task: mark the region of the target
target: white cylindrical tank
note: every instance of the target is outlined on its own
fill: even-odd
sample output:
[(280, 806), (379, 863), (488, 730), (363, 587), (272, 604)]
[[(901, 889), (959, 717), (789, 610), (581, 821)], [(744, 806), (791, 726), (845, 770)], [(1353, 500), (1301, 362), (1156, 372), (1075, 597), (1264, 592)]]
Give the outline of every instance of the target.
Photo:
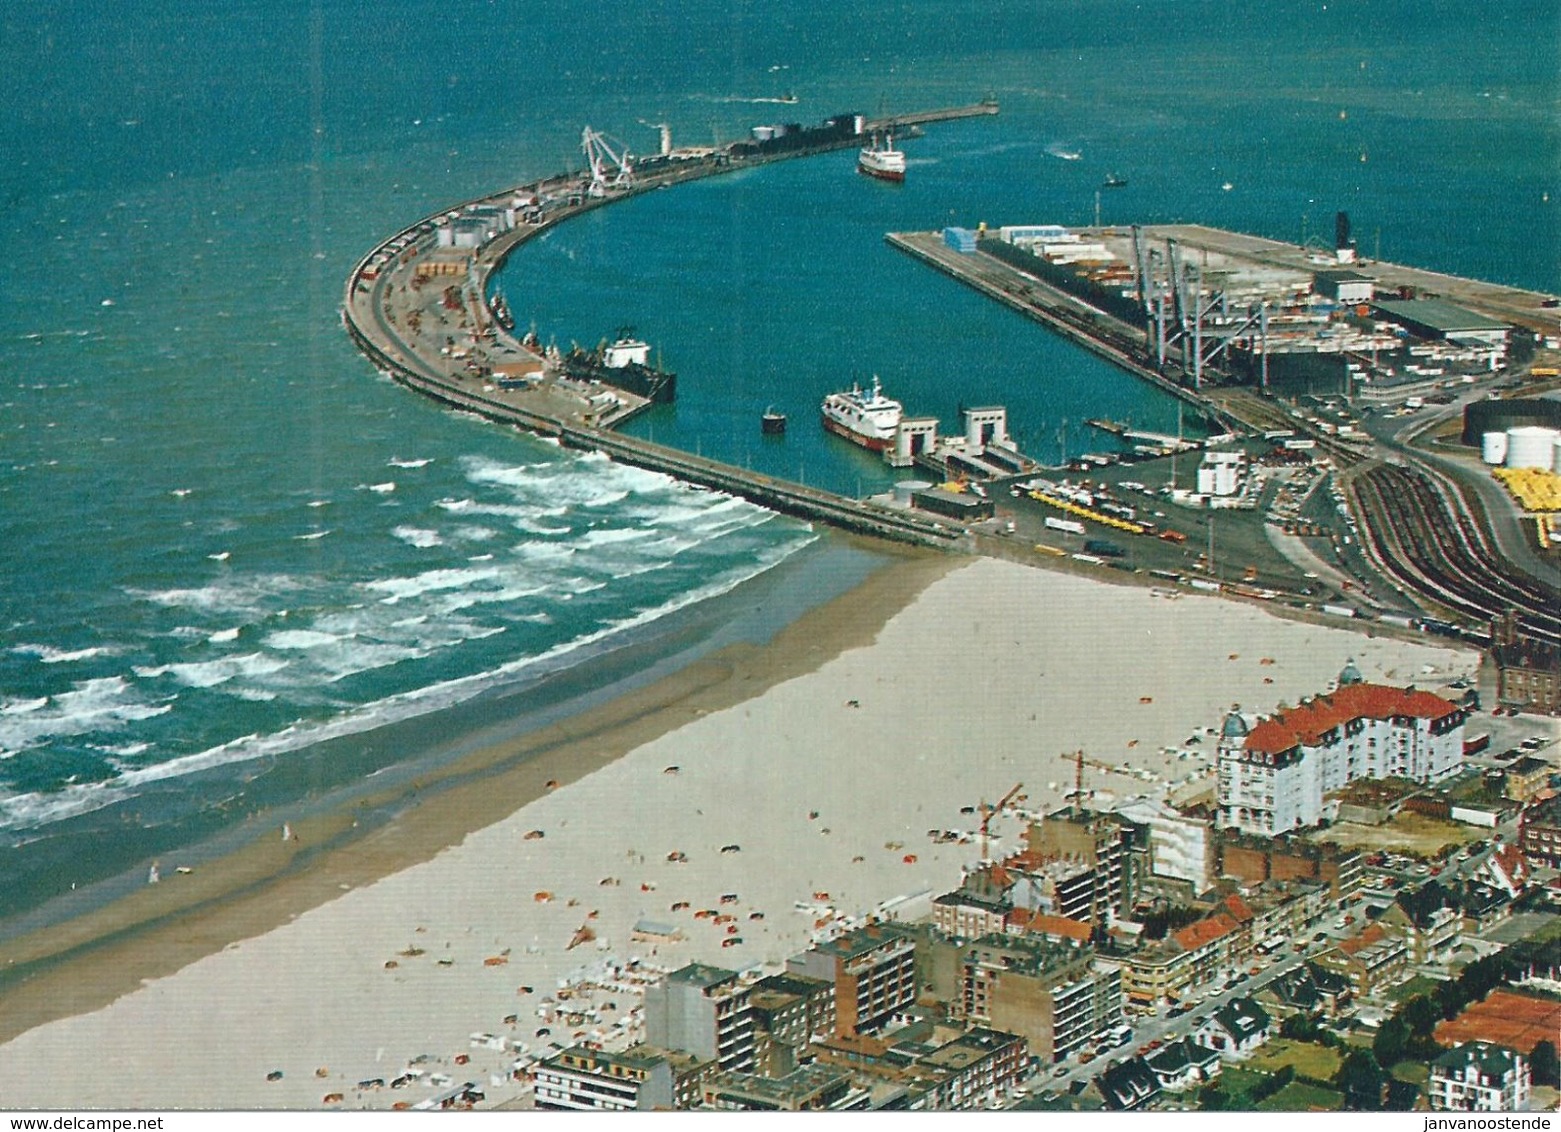
[(1553, 467), (1555, 441), (1561, 433), (1554, 429), (1537, 426), (1518, 426), (1507, 430), (1508, 445), (1506, 465), (1511, 468), (1537, 468), (1549, 470)]
[(1482, 458), (1485, 464), (1496, 466), (1504, 464), (1508, 450), (1508, 439), (1505, 431), (1493, 431), (1484, 433), (1482, 439)]
[(908, 480), (895, 483), (893, 491), (895, 503), (900, 506), (909, 507), (911, 503), (911, 498), (913, 493), (927, 490), (933, 486), (930, 482), (918, 480)]

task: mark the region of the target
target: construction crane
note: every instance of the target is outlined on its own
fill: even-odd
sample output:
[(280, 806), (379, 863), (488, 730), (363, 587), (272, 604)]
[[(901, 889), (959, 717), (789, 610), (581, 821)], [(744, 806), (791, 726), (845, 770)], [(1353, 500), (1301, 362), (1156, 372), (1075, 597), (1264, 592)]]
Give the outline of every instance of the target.
[(632, 157), (625, 146), (621, 152), (614, 149), (605, 135), (587, 126), (583, 129), (581, 146), (591, 173), (591, 180), (587, 191), (591, 197), (604, 197), (609, 190), (628, 188), (633, 182)]
[(1075, 763), (1075, 781), (1074, 790), (1067, 797), (1071, 797), (1077, 805), (1082, 805), (1086, 797), (1084, 786), (1084, 766), (1088, 766), (1111, 773), (1121, 773), (1121, 768), (1087, 758), (1082, 748), (1073, 752), (1065, 753), (1060, 756), (1064, 761)]
[(991, 806), (983, 802), (979, 807), (981, 815), (980, 830), (981, 861), (989, 860), (989, 826), (992, 817), (1017, 798), (1021, 798), (1022, 783), (1016, 783), (999, 802)]

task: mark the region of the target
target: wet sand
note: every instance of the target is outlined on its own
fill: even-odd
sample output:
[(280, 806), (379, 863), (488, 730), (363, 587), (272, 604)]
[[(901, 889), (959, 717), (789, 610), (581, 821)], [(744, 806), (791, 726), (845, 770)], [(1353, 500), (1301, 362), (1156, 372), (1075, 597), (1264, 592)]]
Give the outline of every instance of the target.
[[(547, 792), (551, 783), (571, 783), (692, 718), (757, 695), (774, 683), (811, 670), (842, 650), (868, 643), (885, 621), (931, 581), (962, 562), (945, 556), (907, 552), (848, 593), (806, 613), (766, 646), (736, 645), (648, 686), (530, 735), (484, 748), (393, 795), (362, 798), (348, 811), (291, 823), (292, 841), (276, 836), (181, 875), (165, 865), (163, 882), (81, 917), (0, 944), (0, 969), (34, 968), (37, 972), (0, 991), (0, 1042), (45, 1022), (98, 1008), (149, 980), (159, 978), (235, 941), (257, 935), (337, 896), (434, 856), (472, 831), (497, 822)], [(389, 826), (356, 837), (354, 811), (400, 803), (408, 808)], [(441, 789), (442, 781), (465, 778), (459, 786)]]

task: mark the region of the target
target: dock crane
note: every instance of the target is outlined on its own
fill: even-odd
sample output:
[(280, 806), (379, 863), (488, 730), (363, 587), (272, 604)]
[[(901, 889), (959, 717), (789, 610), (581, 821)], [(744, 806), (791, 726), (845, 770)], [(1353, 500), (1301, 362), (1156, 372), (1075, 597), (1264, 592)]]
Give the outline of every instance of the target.
[(981, 861), (989, 860), (989, 826), (992, 817), (1017, 798), (1021, 798), (1022, 783), (1016, 783), (998, 803), (990, 806), (983, 802), (978, 808), (981, 815), (980, 828), (980, 839)]
[(604, 197), (609, 190), (628, 188), (633, 182), (632, 157), (625, 146), (621, 152), (614, 149), (605, 135), (587, 126), (583, 129), (581, 146), (591, 173), (591, 179), (587, 194), (593, 197)]

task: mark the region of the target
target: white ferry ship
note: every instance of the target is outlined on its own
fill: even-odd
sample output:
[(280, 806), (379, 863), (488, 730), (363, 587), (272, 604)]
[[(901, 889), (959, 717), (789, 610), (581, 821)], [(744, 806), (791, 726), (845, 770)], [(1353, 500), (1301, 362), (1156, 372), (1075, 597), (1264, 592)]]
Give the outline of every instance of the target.
[(865, 392), (856, 384), (848, 391), (833, 393), (824, 398), (821, 409), (823, 427), (828, 431), (874, 451), (884, 451), (892, 444), (903, 412), (902, 404), (883, 396), (876, 375), (870, 392)]
[(861, 149), (859, 153), (859, 172), (876, 178), (897, 182), (905, 181), (906, 159), (904, 152), (894, 149), (893, 138), (890, 134), (882, 145), (875, 135), (870, 145)]

